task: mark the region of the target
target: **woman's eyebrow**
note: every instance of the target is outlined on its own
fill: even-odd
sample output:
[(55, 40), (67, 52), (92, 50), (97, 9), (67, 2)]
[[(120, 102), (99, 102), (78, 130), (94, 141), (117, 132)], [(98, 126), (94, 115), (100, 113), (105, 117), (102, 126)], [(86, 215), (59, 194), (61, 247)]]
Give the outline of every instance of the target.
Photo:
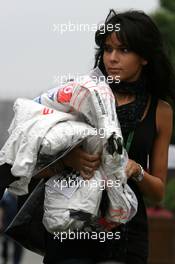
[(119, 45), (115, 44), (116, 45), (106, 42), (105, 45), (108, 45), (114, 47), (114, 48), (117, 47), (117, 48), (126, 47), (126, 45), (124, 44), (117, 44)]

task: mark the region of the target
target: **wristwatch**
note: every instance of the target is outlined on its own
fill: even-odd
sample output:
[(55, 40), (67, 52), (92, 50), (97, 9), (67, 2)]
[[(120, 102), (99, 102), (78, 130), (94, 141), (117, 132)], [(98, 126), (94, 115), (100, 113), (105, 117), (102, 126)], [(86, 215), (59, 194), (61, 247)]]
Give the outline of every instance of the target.
[(137, 182), (141, 182), (143, 180), (144, 176), (144, 171), (143, 167), (139, 164), (138, 165), (140, 169), (140, 173), (133, 176), (132, 178)]

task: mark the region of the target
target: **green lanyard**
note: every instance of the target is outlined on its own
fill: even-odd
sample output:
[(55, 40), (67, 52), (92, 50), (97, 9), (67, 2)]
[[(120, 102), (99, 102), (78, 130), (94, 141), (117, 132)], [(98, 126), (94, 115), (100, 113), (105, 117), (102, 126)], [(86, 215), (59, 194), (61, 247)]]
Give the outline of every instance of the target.
[(125, 148), (127, 152), (128, 154), (129, 152), (133, 138), (134, 134), (134, 130), (130, 132), (128, 136), (127, 141), (125, 145)]

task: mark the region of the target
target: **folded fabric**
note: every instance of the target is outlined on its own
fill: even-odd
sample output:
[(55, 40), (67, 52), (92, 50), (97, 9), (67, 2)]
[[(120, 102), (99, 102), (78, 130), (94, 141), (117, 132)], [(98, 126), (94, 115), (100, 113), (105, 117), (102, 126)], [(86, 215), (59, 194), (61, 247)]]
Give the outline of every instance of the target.
[[(86, 184), (79, 184), (84, 181), (79, 172), (72, 172), (66, 171), (53, 177), (46, 183), (43, 222), (47, 230), (52, 233), (56, 231), (79, 228), (83, 226), (82, 213), (89, 214), (89, 218), (98, 216), (100, 203), (102, 192), (101, 183), (105, 183), (109, 199), (109, 207), (106, 213), (106, 220), (119, 223), (125, 223), (133, 217), (137, 211), (137, 200), (133, 192), (127, 184), (127, 178), (125, 172), (125, 167), (127, 160), (127, 154), (122, 145), (122, 136), (120, 127), (115, 110), (115, 101), (114, 96), (109, 86), (103, 81), (95, 81), (90, 74), (82, 78), (81, 82), (73, 81), (69, 82), (62, 86), (51, 90), (35, 99), (35, 102), (25, 99), (17, 99), (14, 108), (15, 112), (15, 116), (9, 130), (10, 136), (0, 153), (0, 164), (7, 163), (12, 165), (12, 174), (21, 178), (10, 185), (10, 189), (18, 195), (27, 193), (27, 186), (37, 166), (37, 161), (43, 157), (51, 157), (65, 152), (81, 140), (83, 149), (90, 153), (102, 152), (102, 160), (100, 168), (95, 172), (93, 178), (89, 180)], [(94, 74), (100, 75), (99, 69), (95, 69)], [(74, 186), (68, 185), (70, 179)], [(63, 183), (67, 185), (63, 187)]]
[[(110, 203), (106, 216), (106, 220), (119, 223), (125, 223), (131, 219), (135, 214), (137, 210), (137, 200), (133, 192), (127, 184), (127, 178), (124, 171), (127, 160), (127, 154), (125, 150), (119, 155), (118, 147), (113, 143), (122, 137), (117, 117), (115, 111), (115, 101), (110, 89), (106, 83), (94, 83), (89, 76), (85, 76), (81, 84), (74, 81), (68, 83), (61, 87), (51, 90), (47, 93), (43, 94), (35, 100), (59, 110), (64, 107), (67, 112), (79, 113), (83, 114), (84, 120), (96, 128), (97, 135), (89, 137), (83, 141), (83, 149), (90, 153), (102, 152), (102, 163), (98, 171), (94, 174), (93, 178), (89, 181), (89, 186), (80, 186), (76, 183), (83, 179), (70, 173), (67, 178), (74, 182), (74, 186), (61, 186), (62, 180), (59, 181), (60, 175), (57, 179), (60, 184), (56, 184), (56, 179), (50, 179), (46, 186), (46, 190), (44, 208), (45, 212), (43, 222), (47, 230), (51, 232), (68, 229), (68, 227), (73, 229), (77, 226), (77, 222), (71, 216), (71, 210), (77, 210), (77, 212), (88, 212), (97, 217), (98, 210), (95, 209), (101, 198), (101, 191), (100, 187), (102, 182), (108, 183), (110, 181), (110, 187), (106, 187)], [(112, 146), (113, 152), (109, 153), (110, 137), (113, 136)], [(92, 199), (86, 199), (86, 193), (89, 193)], [(78, 221), (78, 227), (82, 226), (84, 222)], [(97, 182), (92, 189), (93, 179)], [(55, 135), (59, 137), (55, 127)], [(96, 176), (100, 172), (101, 178)], [(48, 140), (54, 142), (56, 139)], [(73, 206), (76, 200), (76, 207)], [(86, 200), (86, 206), (83, 205)], [(50, 129), (50, 137), (52, 131)], [(66, 135), (67, 130), (64, 130)], [(46, 138), (49, 137), (47, 133)], [(74, 181), (71, 180), (73, 176)], [(59, 188), (54, 188), (59, 186)]]
[[(8, 131), (10, 135), (0, 152), (0, 165), (7, 163), (8, 164), (12, 165), (11, 171), (13, 175), (20, 178), (16, 181), (10, 184), (9, 190), (17, 195), (23, 195), (28, 193), (28, 185), (35, 170), (37, 164), (38, 154), (42, 143), (44, 138), (49, 130), (57, 124), (68, 120), (75, 120), (79, 117), (68, 113), (60, 112), (49, 108), (39, 104), (31, 100), (19, 98), (15, 101), (14, 108), (15, 115), (13, 120)], [(84, 138), (86, 134), (85, 131), (88, 130), (90, 134), (90, 126), (84, 123), (79, 122), (79, 127), (82, 132), (77, 138), (74, 133), (74, 142)], [(62, 144), (59, 148), (62, 150)], [(63, 138), (64, 134), (62, 134), (62, 142)], [(93, 131), (91, 128), (91, 134)], [(64, 144), (63, 151), (65, 148)], [(70, 125), (67, 126), (70, 128)]]

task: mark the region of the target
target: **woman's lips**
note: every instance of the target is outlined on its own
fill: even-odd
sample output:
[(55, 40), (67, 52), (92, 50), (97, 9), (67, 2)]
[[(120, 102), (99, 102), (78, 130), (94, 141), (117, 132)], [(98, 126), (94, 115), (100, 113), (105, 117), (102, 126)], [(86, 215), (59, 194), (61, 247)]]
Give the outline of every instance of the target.
[(121, 68), (108, 68), (109, 71), (117, 71), (121, 70)]
[(117, 73), (121, 71), (123, 69), (119, 68), (108, 68), (108, 73)]

